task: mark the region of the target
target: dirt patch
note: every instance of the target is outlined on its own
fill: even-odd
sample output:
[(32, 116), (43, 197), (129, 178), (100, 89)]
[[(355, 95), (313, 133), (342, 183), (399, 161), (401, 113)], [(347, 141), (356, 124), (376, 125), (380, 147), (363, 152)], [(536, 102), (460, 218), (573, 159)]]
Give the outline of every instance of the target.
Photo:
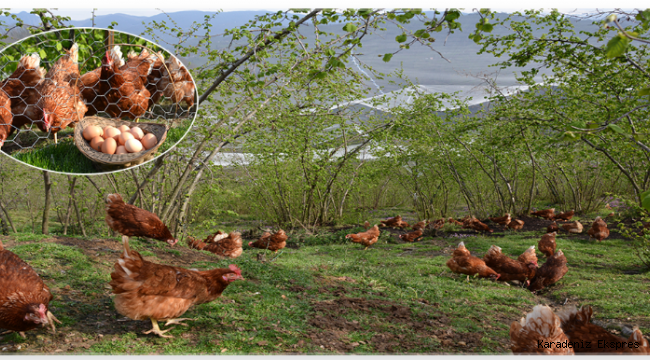
[[(314, 315), (308, 323), (316, 329), (307, 335), (316, 347), (339, 353), (346, 353), (361, 345), (370, 345), (375, 352), (386, 353), (421, 352), (429, 353), (478, 351), (483, 335), (479, 333), (457, 333), (449, 325), (450, 319), (442, 314), (434, 314), (438, 304), (430, 304), (421, 299), (420, 303), (429, 307), (433, 310), (417, 314), (408, 306), (390, 301), (375, 299), (341, 297), (312, 303)], [(349, 339), (349, 332), (368, 333), (369, 340), (365, 342), (361, 341), (354, 342)], [(345, 318), (352, 315), (355, 319)]]

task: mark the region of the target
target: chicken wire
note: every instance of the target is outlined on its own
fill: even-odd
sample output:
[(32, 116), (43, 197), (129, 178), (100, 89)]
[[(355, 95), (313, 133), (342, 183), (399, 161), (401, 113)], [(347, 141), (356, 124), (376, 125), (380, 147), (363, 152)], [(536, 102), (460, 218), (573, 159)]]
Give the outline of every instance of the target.
[[(57, 139), (56, 133), (69, 127), (73, 127), (87, 115), (164, 124), (169, 128), (180, 119), (193, 119), (196, 113), (196, 86), (187, 69), (177, 58), (162, 48), (137, 36), (112, 30), (92, 28), (82, 29), (76, 28), (38, 34), (16, 42), (6, 47), (0, 56), (0, 132), (0, 146), (6, 152), (31, 149), (49, 138)], [(107, 44), (109, 31), (113, 34), (112, 44)]]

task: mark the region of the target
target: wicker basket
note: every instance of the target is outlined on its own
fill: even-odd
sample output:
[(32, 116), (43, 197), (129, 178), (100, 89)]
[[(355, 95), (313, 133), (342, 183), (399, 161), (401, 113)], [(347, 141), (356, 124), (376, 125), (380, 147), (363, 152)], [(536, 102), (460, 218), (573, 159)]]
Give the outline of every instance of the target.
[[(82, 154), (94, 162), (96, 167), (100, 170), (109, 171), (122, 169), (137, 165), (149, 160), (153, 159), (157, 150), (166, 139), (167, 129), (166, 125), (153, 123), (139, 123), (117, 119), (111, 119), (94, 116), (84, 117), (75, 127), (74, 136), (75, 144)], [(158, 140), (157, 144), (149, 150), (145, 150), (135, 153), (110, 155), (94, 150), (83, 136), (83, 132), (84, 128), (91, 125), (95, 125), (103, 128), (110, 125), (116, 127), (123, 125), (131, 127), (136, 126), (142, 129), (145, 134), (149, 133), (153, 133)]]

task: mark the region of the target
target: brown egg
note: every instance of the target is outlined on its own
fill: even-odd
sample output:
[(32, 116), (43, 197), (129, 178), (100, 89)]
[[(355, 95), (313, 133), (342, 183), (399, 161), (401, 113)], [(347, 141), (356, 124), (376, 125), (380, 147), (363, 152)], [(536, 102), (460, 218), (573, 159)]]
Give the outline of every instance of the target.
[(102, 136), (97, 136), (91, 140), (90, 145), (93, 149), (99, 152), (101, 152), (101, 147), (105, 140), (104, 139)]
[(126, 142), (127, 141), (134, 138), (133, 134), (132, 134), (128, 131), (126, 132), (122, 132), (119, 136), (117, 140), (118, 140), (118, 145), (124, 145)]
[(126, 146), (121, 145), (117, 147), (115, 154), (127, 154), (128, 152), (125, 147)]
[(121, 131), (111, 126), (110, 127), (106, 127), (104, 130), (104, 136), (103, 134), (104, 139), (113, 138), (116, 142), (118, 141), (118, 137), (121, 133)]
[(128, 132), (130, 130), (129, 126), (126, 125), (122, 125), (118, 127), (118, 130), (123, 133), (124, 132)]
[(143, 148), (143, 144), (139, 141), (135, 139), (130, 139), (124, 145), (126, 149), (129, 153), (133, 153), (141, 151)]
[(101, 147), (101, 151), (104, 153), (109, 154), (111, 155), (115, 153), (117, 146), (117, 142), (112, 138), (106, 138), (104, 142)]
[(134, 127), (130, 129), (130, 131), (133, 135), (135, 139), (140, 140), (144, 137), (144, 133), (142, 129), (138, 127)]
[(103, 135), (103, 130), (98, 126), (91, 125), (84, 128), (82, 133), (84, 138), (88, 141), (90, 141), (96, 137), (99, 136)]
[(155, 146), (158, 142), (158, 140), (154, 134), (150, 133), (147, 133), (142, 139), (142, 144), (146, 150), (150, 149)]

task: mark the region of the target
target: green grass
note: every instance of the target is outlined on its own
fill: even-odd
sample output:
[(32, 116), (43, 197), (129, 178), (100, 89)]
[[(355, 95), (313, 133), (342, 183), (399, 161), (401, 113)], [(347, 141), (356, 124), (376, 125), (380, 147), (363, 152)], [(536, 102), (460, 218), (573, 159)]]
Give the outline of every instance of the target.
[[(175, 338), (164, 339), (140, 333), (151, 328), (149, 321), (117, 321), (124, 318), (114, 310), (111, 291), (107, 286), (113, 265), (119, 256), (119, 242), (115, 239), (111, 250), (91, 239), (80, 247), (62, 244), (66, 239), (48, 240), (44, 237), (22, 234), (10, 237), (17, 241), (9, 248), (33, 266), (51, 288), (54, 295), (53, 311), (63, 322), (55, 336), (41, 329), (27, 332), (27, 340), (13, 334), (0, 339), (0, 344), (20, 344), (27, 352), (51, 353), (58, 349), (66, 353), (107, 354), (196, 354), (343, 353), (507, 353), (509, 345), (508, 327), (539, 303), (559, 306), (566, 301), (572, 305), (592, 305), (596, 319), (615, 319), (629, 325), (638, 325), (644, 333), (650, 332), (650, 274), (640, 267), (629, 242), (622, 240), (606, 240), (600, 243), (580, 240), (560, 234), (555, 241), (568, 258), (569, 272), (558, 283), (536, 295), (521, 287), (452, 273), (445, 265), (459, 238), (428, 238), (416, 243), (401, 243), (384, 231), (379, 241), (368, 250), (345, 240), (345, 234), (363, 229), (355, 229), (310, 235), (292, 235), (289, 239), (300, 248), (284, 248), (278, 255), (246, 247), (240, 258), (223, 260), (209, 253), (190, 250), (182, 243), (171, 249), (162, 242), (132, 239), (130, 246), (158, 263), (173, 264), (183, 261), (183, 267), (204, 270), (235, 263), (241, 268), (246, 281), (236, 281), (214, 302), (193, 307), (182, 317), (193, 318), (188, 327), (177, 326), (169, 332)], [(493, 243), (500, 246), (507, 255), (515, 258), (531, 245), (536, 245), (542, 233), (510, 233), (503, 237), (470, 236), (462, 239), (473, 254), (481, 257)], [(267, 262), (256, 261), (258, 253), (265, 253)], [(392, 311), (408, 308), (402, 318)]]
[(22, 150), (12, 153), (12, 156), (18, 160), (42, 169), (72, 173), (93, 173), (97, 172), (92, 161), (82, 154), (76, 146), (72, 137), (62, 139), (56, 144), (49, 140), (42, 142), (35, 148)]

